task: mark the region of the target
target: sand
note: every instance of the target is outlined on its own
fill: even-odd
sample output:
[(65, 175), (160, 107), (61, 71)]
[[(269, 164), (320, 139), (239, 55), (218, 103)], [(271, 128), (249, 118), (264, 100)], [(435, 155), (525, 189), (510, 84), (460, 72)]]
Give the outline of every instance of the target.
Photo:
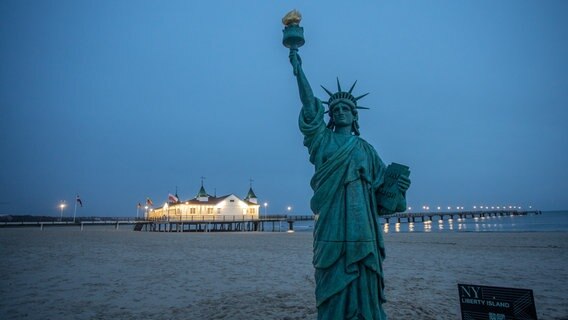
[[(312, 234), (308, 232), (284, 233), (150, 233), (99, 227), (87, 227), (84, 231), (67, 227), (51, 227), (42, 231), (38, 228), (0, 229), (0, 319), (316, 319), (313, 270), (311, 263)], [(385, 307), (390, 319), (460, 319), (457, 283), (463, 283), (533, 289), (539, 319), (568, 319), (568, 233), (553, 232), (545, 233), (386, 233), (387, 257), (384, 267), (388, 302)]]

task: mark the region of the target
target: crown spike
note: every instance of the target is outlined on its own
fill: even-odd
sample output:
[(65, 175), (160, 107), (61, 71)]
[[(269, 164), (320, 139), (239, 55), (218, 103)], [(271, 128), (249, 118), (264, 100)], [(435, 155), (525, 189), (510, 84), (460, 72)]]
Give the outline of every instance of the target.
[(337, 78), (337, 84), (338, 92), (339, 92), (343, 91), (341, 89), (340, 83), (338, 77)]
[(368, 95), (370, 93), (365, 93), (367, 94), (364, 94), (355, 98), (356, 101)]
[(357, 106), (356, 109), (363, 109), (368, 110), (371, 109), (367, 107)]
[(330, 97), (334, 94), (331, 92), (326, 88), (322, 85), (321, 86)]
[(357, 82), (357, 79), (353, 84), (348, 92), (350, 94), (352, 94), (352, 92)]

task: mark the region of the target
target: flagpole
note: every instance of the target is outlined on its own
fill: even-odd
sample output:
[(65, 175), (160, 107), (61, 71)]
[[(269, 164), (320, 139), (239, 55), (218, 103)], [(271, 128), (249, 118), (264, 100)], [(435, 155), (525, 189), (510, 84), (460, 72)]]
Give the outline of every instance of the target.
[(76, 198), (74, 209), (73, 223), (75, 223), (76, 217), (77, 206), (77, 202), (78, 202)]

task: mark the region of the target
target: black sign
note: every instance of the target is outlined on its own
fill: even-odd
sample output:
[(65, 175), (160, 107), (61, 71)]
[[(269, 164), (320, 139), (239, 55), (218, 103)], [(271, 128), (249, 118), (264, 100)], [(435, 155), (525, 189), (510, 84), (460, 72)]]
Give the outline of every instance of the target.
[(537, 320), (536, 307), (535, 309), (534, 298), (532, 290), (526, 289), (520, 289), (482, 286), (465, 284), (458, 284), (459, 295), (462, 320)]

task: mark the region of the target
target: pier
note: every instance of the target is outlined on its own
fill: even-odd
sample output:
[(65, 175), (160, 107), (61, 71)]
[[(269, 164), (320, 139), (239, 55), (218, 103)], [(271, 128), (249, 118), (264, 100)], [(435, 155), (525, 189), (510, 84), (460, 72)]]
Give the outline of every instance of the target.
[(542, 214), (542, 212), (537, 210), (524, 211), (516, 210), (487, 210), (467, 211), (462, 210), (458, 211), (449, 211), (425, 212), (413, 213), (409, 212), (397, 213), (389, 215), (380, 216), (384, 223), (389, 223), (393, 221), (400, 223), (434, 221), (436, 217), (438, 221), (442, 220), (457, 219), (477, 218), (497, 216), (524, 216), (532, 214), (535, 215)]
[[(18, 221), (0, 222), (0, 228), (13, 227), (38, 227), (42, 230), (48, 227), (76, 227), (83, 231), (85, 227), (102, 225), (113, 226), (117, 230), (122, 226), (131, 226), (134, 231), (159, 232), (255, 232), (259, 231), (278, 232), (293, 232), (295, 221), (307, 221), (314, 220), (315, 215), (276, 215), (262, 216), (257, 219), (208, 215), (197, 215), (188, 220), (159, 219), (147, 220), (142, 219), (112, 218), (73, 221), (69, 220), (59, 221)], [(467, 211), (459, 211), (417, 212), (406, 212), (380, 216), (379, 221), (384, 224), (395, 223), (408, 223), (451, 220), (456, 219), (471, 219), (488, 217), (538, 215), (543, 213), (537, 210), (526, 211), (514, 210), (489, 210)]]

